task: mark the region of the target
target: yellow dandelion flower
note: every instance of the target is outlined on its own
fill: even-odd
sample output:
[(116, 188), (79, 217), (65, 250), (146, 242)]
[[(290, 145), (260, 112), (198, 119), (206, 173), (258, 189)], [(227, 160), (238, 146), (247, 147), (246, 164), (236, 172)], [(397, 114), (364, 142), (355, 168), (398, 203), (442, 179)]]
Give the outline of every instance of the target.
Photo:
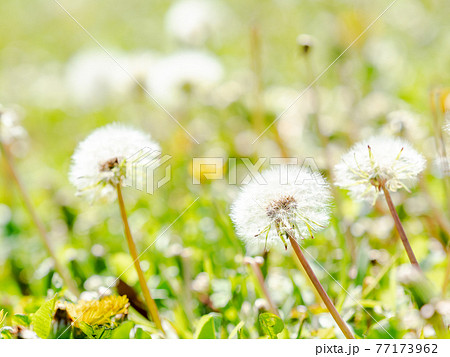
[(126, 315), (128, 312), (129, 302), (127, 296), (111, 296), (105, 297), (99, 300), (87, 301), (82, 300), (75, 304), (69, 303), (65, 304), (69, 316), (78, 328), (80, 322), (84, 322), (90, 325), (108, 325), (114, 323), (114, 317), (121, 314)]

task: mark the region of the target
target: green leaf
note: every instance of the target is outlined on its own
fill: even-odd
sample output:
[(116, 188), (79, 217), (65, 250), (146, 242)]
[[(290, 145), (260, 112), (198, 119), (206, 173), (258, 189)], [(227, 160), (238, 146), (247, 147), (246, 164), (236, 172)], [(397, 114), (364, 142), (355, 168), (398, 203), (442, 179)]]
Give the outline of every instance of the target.
[(4, 327), (0, 329), (0, 339), (12, 339), (13, 337), (11, 332), (11, 328), (9, 327)]
[(136, 332), (134, 338), (137, 339), (151, 339), (151, 334), (140, 327), (136, 329)]
[(267, 336), (272, 339), (277, 339), (278, 337), (277, 335), (282, 332), (284, 328), (284, 323), (277, 315), (267, 312), (259, 314), (259, 321), (264, 332)]
[(240, 329), (238, 332), (238, 339), (243, 339), (250, 338), (248, 334), (246, 334), (244, 329)]
[(133, 321), (127, 321), (123, 323), (118, 327), (113, 330), (111, 337), (113, 339), (129, 339), (131, 330), (134, 326), (135, 325)]
[(369, 250), (370, 248), (367, 242), (367, 240), (363, 240), (359, 247), (357, 261), (357, 275), (355, 279), (355, 285), (359, 286), (363, 284), (364, 277), (366, 276), (370, 261), (369, 258)]
[(222, 316), (221, 314), (212, 312), (213, 313), (207, 314), (213, 316), (214, 322), (214, 324), (216, 336), (220, 336), (220, 329), (222, 322)]
[(81, 320), (78, 324), (79, 328), (81, 329), (84, 334), (90, 338), (95, 338), (94, 335), (95, 333), (93, 327), (88, 324), (82, 321)]
[(32, 315), (31, 320), (33, 327), (34, 332), (41, 338), (44, 339), (48, 338), (51, 330), (51, 326), (56, 300), (56, 296), (52, 299), (47, 301)]
[(13, 324), (20, 325), (25, 327), (29, 327), (32, 322), (32, 320), (30, 317), (30, 316), (22, 314), (15, 314), (14, 316), (13, 314), (12, 320)]
[(111, 338), (112, 333), (113, 329), (106, 327), (108, 326), (92, 326), (86, 323), (81, 321), (80, 323), (79, 321), (79, 327), (88, 338), (93, 339), (107, 339)]
[(197, 339), (214, 339), (216, 338), (214, 321), (214, 316), (210, 315), (203, 315), (198, 324), (198, 326), (195, 333), (194, 334), (194, 338)]
[(110, 339), (113, 331), (113, 329), (106, 327), (108, 326), (105, 326), (101, 327), (94, 327), (95, 334), (95, 338), (98, 339)]
[(388, 318), (390, 319), (385, 319), (377, 322), (369, 329), (365, 338), (370, 339), (392, 339), (392, 338), (396, 339), (403, 338), (400, 330), (398, 327), (398, 321), (393, 318)]
[[(128, 311), (128, 320), (133, 322), (151, 335), (154, 334), (160, 334), (160, 330), (156, 328), (156, 327), (153, 322), (151, 322), (138, 313), (136, 310), (131, 307), (130, 307)], [(192, 338), (192, 332), (189, 337), (187, 338)]]
[(233, 339), (236, 335), (237, 337), (238, 333), (242, 328), (245, 324), (244, 320), (243, 322), (242, 320), (231, 332), (228, 338), (231, 339)]

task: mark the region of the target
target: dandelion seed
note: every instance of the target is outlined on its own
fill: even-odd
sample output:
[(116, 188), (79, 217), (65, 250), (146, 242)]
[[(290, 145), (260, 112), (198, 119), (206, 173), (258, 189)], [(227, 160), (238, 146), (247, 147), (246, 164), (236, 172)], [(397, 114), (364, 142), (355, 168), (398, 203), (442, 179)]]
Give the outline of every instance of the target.
[(279, 169), (272, 169), (261, 173), (267, 185), (254, 182), (244, 187), (231, 208), (231, 217), (235, 225), (238, 235), (245, 244), (249, 253), (258, 253), (265, 249), (278, 248), (283, 250), (287, 249), (286, 230), (294, 230), (300, 238), (312, 238), (314, 233), (327, 227), (329, 222), (329, 207), (331, 198), (329, 187), (319, 173), (314, 173), (309, 170), (302, 170), (298, 167), (288, 166), (286, 185), (281, 179)]
[(367, 200), (374, 203), (378, 196), (382, 194), (381, 189), (384, 185), (389, 191), (394, 192), (402, 188), (408, 191), (413, 187), (417, 180), (418, 175), (424, 170), (426, 161), (423, 156), (413, 149), (409, 143), (399, 138), (376, 136), (365, 141), (355, 144), (342, 158), (341, 162), (335, 167), (336, 177), (336, 185), (349, 190), (352, 197), (359, 200)]
[(115, 186), (122, 183), (126, 176), (126, 169), (127, 159), (144, 150), (154, 153), (155, 161), (160, 151), (159, 145), (151, 139), (150, 135), (131, 127), (116, 123), (105, 126), (96, 130), (83, 141), (79, 144), (72, 157), (72, 164), (70, 169), (69, 178), (71, 182), (78, 190), (78, 194), (86, 196), (91, 200), (98, 198), (113, 199), (116, 197)]

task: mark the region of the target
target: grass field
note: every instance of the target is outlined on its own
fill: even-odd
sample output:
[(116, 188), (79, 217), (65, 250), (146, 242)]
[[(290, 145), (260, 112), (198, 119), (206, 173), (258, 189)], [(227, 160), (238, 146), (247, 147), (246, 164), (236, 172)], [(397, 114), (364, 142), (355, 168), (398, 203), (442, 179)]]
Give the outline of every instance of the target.
[[(440, 0), (356, 1), (230, 0), (122, 1), (2, 0), (0, 6), (0, 181), (0, 338), (346, 338), (290, 245), (291, 221), (270, 226), (269, 251), (247, 249), (238, 224), (230, 218), (231, 209), (250, 178), (287, 158), (317, 169), (329, 183), (330, 206), (324, 228), (301, 217), (308, 236), (296, 236), (308, 263), (343, 322), (356, 338), (449, 338), (450, 313), (450, 172), (448, 168), (450, 95), (450, 2)], [(85, 198), (69, 180), (72, 156), (78, 145), (95, 130), (116, 122), (149, 134), (166, 159), (153, 172), (154, 186), (144, 189), (100, 176), (112, 199)], [(375, 135), (403, 138), (427, 163), (406, 179), (396, 177), (403, 168), (385, 167), (375, 158), (370, 162), (388, 175), (367, 178), (368, 190), (382, 190), (375, 201), (353, 199), (337, 182), (335, 166), (352, 146)], [(421, 269), (413, 269), (382, 191), (392, 175), (399, 185), (389, 190), (399, 219)], [(302, 195), (295, 208), (304, 203), (315, 209), (324, 196), (315, 193)], [(124, 134), (124, 139), (103, 138), (111, 151), (120, 144), (138, 145)], [(257, 226), (257, 208), (238, 211), (238, 216)], [(129, 253), (131, 238), (140, 257), (142, 271), (136, 270), (135, 257)], [(407, 153), (392, 152), (381, 142), (379, 152), (403, 159)], [(124, 207), (133, 237), (124, 234)], [(115, 188), (122, 187), (124, 206), (120, 207)], [(266, 238), (257, 231), (246, 242)], [(255, 200), (271, 193), (269, 184)], [(289, 249), (276, 249), (280, 237)], [(121, 169), (115, 162), (108, 169)]]

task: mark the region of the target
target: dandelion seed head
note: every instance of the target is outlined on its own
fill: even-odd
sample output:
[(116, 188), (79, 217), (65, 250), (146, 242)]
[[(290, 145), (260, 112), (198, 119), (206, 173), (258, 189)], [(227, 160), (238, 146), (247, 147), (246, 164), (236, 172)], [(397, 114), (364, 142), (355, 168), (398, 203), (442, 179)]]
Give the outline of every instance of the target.
[(296, 199), (290, 195), (280, 196), (280, 198), (272, 201), (269, 204), (266, 208), (266, 213), (268, 217), (274, 220), (279, 220), (285, 217), (292, 217), (294, 216), (297, 205)]
[(224, 73), (222, 65), (216, 57), (204, 51), (189, 50), (181, 51), (162, 59), (155, 64), (148, 75), (147, 82), (147, 86), (150, 92), (155, 99), (165, 104), (170, 106), (184, 100), (188, 97), (193, 96), (201, 98), (209, 93), (211, 89), (218, 85), (222, 78)]
[(448, 158), (440, 156), (435, 159), (433, 163), (433, 172), (435, 176), (439, 178), (443, 178), (449, 176), (450, 176), (450, 163)]
[(91, 133), (84, 141), (80, 142), (73, 155), (69, 175), (69, 179), (73, 185), (77, 188), (79, 195), (85, 196), (89, 199), (101, 198), (110, 200), (115, 198), (114, 186), (118, 184), (122, 184), (126, 174), (126, 160), (145, 150), (149, 153), (147, 158), (149, 162), (152, 158), (156, 159), (159, 155), (160, 149), (159, 145), (151, 139), (150, 135), (131, 127), (116, 123), (113, 123), (100, 128)]
[(114, 60), (104, 51), (96, 50), (84, 50), (77, 53), (70, 59), (66, 67), (65, 74), (65, 85), (72, 101), (79, 106), (90, 109), (100, 107), (106, 105), (112, 100), (119, 100), (130, 95), (137, 86), (135, 79), (139, 81), (145, 81), (148, 74), (158, 58), (158, 54), (151, 51), (139, 51), (128, 53), (107, 49)]
[(225, 23), (228, 11), (224, 4), (219, 1), (205, 0), (185, 0), (175, 2), (166, 14), (165, 23), (167, 31), (177, 40), (184, 44), (198, 46), (203, 44), (211, 37), (216, 34), (219, 34)]
[(386, 115), (387, 122), (384, 128), (383, 132), (388, 135), (398, 135), (413, 140), (422, 139), (426, 132), (420, 125), (419, 117), (416, 113), (406, 110), (396, 110), (391, 112)]
[(310, 51), (314, 44), (314, 38), (311, 36), (307, 34), (301, 34), (297, 36), (297, 43), (302, 53), (306, 54)]
[(336, 185), (349, 190), (351, 196), (356, 199), (361, 200), (367, 200), (374, 203), (381, 191), (383, 185), (390, 191), (394, 192), (402, 188), (408, 190), (413, 187), (417, 180), (418, 175), (424, 170), (426, 162), (423, 156), (416, 151), (408, 142), (402, 139), (385, 136), (375, 136), (354, 145), (342, 158), (340, 163), (335, 166)]
[[(70, 59), (67, 65), (65, 79), (66, 86), (72, 100), (78, 105), (86, 107), (97, 107), (105, 104), (109, 99), (124, 96), (132, 85), (132, 81), (122, 69), (105, 53), (95, 50), (85, 50), (77, 53)], [(126, 55), (115, 51), (109, 52), (122, 64)]]
[[(270, 169), (261, 173), (264, 183), (254, 181), (243, 187), (231, 208), (231, 218), (235, 226), (237, 234), (245, 244), (249, 254), (255, 254), (273, 248), (284, 251), (289, 244), (284, 244), (283, 239), (288, 242), (287, 231), (292, 232), (296, 239), (312, 237), (313, 233), (324, 229), (329, 224), (329, 208), (331, 199), (329, 187), (321, 175), (308, 169), (290, 165), (286, 167)], [(280, 175), (281, 170), (286, 170), (287, 178)]]

